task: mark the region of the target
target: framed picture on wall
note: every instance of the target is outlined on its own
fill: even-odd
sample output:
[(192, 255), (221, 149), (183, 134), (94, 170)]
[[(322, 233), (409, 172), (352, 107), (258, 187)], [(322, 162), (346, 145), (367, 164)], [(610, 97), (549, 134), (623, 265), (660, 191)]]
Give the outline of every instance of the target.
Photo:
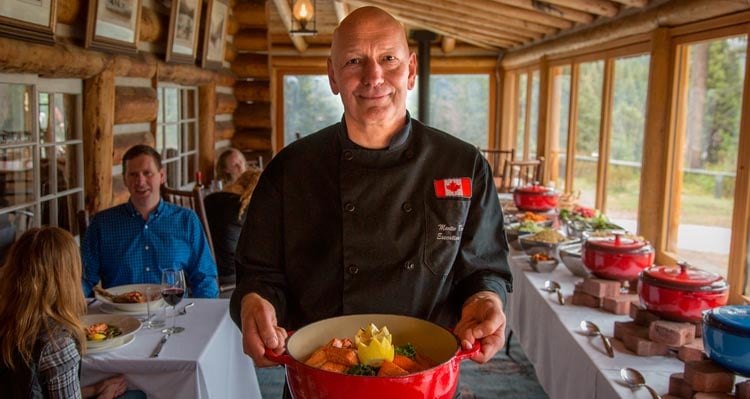
[(207, 0), (206, 19), (204, 25), (203, 36), (202, 59), (201, 66), (204, 68), (217, 69), (221, 67), (224, 59), (224, 53), (226, 34), (226, 30), (228, 11), (228, 6), (226, 0)]
[(89, 48), (130, 53), (135, 53), (137, 49), (139, 30), (140, 26), (141, 0), (90, 0), (89, 5), (85, 46)]
[(170, 18), (168, 41), (166, 53), (166, 61), (171, 62), (194, 63), (196, 58), (199, 35), (200, 18), (202, 5), (202, 0), (172, 0)]
[(11, 37), (45, 43), (54, 43), (55, 36), (57, 0), (2, 0), (0, 3), (0, 34)]

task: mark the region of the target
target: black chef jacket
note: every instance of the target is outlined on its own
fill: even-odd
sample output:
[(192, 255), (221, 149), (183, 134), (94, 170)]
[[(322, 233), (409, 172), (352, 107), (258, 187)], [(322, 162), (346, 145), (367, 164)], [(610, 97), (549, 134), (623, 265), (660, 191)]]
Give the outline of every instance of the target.
[(357, 313), (394, 313), (425, 319), (452, 328), (459, 319), (462, 303), (473, 294), (484, 289), (496, 292), (505, 303), (506, 292), (510, 292), (512, 279), (507, 259), (508, 248), (503, 227), (503, 218), (489, 165), (475, 147), (448, 134), (426, 126), (408, 116), (406, 128), (388, 149), (373, 150), (360, 147), (348, 139), (344, 123), (338, 123), (288, 145), (269, 163), (254, 191), (236, 251), (237, 284), (230, 307), (233, 319), (240, 326), (240, 301), (245, 294), (255, 291), (275, 306), (279, 326), (294, 329), (324, 318)]

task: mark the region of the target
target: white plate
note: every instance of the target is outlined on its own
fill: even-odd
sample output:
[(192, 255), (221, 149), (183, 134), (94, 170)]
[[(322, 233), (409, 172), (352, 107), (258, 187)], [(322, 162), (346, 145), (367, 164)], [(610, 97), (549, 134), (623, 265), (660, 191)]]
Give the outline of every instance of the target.
[(94, 324), (105, 323), (111, 326), (118, 327), (123, 333), (119, 336), (101, 341), (87, 341), (87, 348), (92, 350), (110, 347), (124, 344), (129, 338), (134, 337), (136, 332), (140, 330), (142, 323), (137, 319), (128, 316), (111, 314), (96, 314), (84, 316), (82, 322), (85, 328)]
[[(149, 304), (153, 308), (155, 309), (164, 305), (164, 302), (160, 295), (160, 284), (131, 284), (107, 288), (106, 291), (113, 295), (118, 295), (133, 291), (137, 291), (145, 294), (145, 288), (148, 286), (152, 287), (153, 295), (158, 295), (158, 299), (152, 299)], [(110, 300), (110, 298), (104, 296), (95, 291), (94, 290), (96, 299), (103, 303), (122, 311), (131, 312), (138, 312), (145, 313), (147, 310), (146, 303), (115, 303)]]
[(135, 335), (131, 335), (133, 336), (128, 337), (123, 341), (114, 342), (108, 345), (100, 347), (94, 348), (87, 348), (86, 355), (99, 353), (106, 352), (121, 348), (128, 345), (135, 340)]

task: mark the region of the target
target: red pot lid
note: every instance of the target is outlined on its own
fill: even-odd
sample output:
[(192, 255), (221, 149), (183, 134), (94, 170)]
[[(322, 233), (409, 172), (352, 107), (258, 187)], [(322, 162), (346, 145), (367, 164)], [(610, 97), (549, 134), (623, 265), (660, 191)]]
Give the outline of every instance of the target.
[(703, 290), (720, 291), (729, 288), (723, 277), (715, 273), (693, 267), (684, 262), (679, 262), (678, 265), (661, 265), (648, 268), (643, 271), (642, 280), (650, 283), (665, 287), (686, 290)]
[(615, 252), (620, 251), (627, 252), (637, 250), (642, 248), (648, 244), (646, 241), (622, 236), (622, 234), (616, 233), (614, 235), (601, 238), (589, 238), (585, 243), (597, 249), (601, 249)]
[(535, 193), (533, 194), (542, 193), (553, 193), (554, 190), (541, 185), (535, 184), (534, 185), (530, 185), (521, 187), (516, 187), (514, 191), (522, 193)]

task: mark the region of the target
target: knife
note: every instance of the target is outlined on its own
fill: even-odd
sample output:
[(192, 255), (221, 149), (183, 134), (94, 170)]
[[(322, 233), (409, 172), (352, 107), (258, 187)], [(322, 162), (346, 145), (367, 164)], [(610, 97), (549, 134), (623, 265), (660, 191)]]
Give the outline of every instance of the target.
[(157, 358), (159, 355), (164, 345), (170, 336), (172, 334), (164, 334), (163, 336), (153, 351), (150, 356), (152, 358)]

